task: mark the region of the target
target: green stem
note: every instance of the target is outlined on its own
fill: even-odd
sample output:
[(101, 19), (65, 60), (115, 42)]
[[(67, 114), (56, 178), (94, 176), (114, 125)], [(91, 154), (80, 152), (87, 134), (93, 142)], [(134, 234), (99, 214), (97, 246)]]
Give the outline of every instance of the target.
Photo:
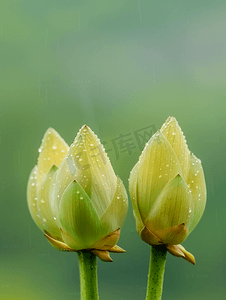
[(148, 278), (148, 283), (146, 296), (146, 300), (161, 300), (162, 295), (163, 281), (164, 275), (167, 250), (164, 244), (159, 246), (151, 246), (151, 254), (149, 271)]
[(91, 252), (85, 252), (79, 251), (78, 254), (79, 261), (80, 279), (80, 290), (81, 300), (99, 300), (98, 290), (97, 273), (97, 262), (96, 255), (95, 255)]

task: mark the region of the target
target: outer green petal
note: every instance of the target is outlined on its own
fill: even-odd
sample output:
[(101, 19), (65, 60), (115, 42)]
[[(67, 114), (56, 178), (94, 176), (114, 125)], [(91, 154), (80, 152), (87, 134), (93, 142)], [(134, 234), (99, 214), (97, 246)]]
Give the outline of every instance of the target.
[(102, 223), (103, 227), (103, 236), (104, 236), (118, 229), (119, 228), (121, 228), (125, 220), (128, 210), (128, 200), (127, 193), (122, 181), (118, 176), (117, 179), (117, 185), (116, 189), (115, 194), (109, 206), (105, 212), (101, 217), (100, 219)]
[(53, 217), (59, 229), (61, 226), (61, 224), (59, 218), (59, 209), (60, 197), (55, 196), (56, 180), (57, 174), (59, 170), (58, 168), (58, 171), (54, 173), (54, 174), (50, 183), (49, 192), (49, 199), (50, 209)]
[(156, 231), (164, 229), (181, 224), (182, 223), (188, 224), (193, 212), (193, 205), (191, 192), (183, 178), (179, 174), (173, 178), (164, 188), (153, 206), (151, 211), (147, 219), (146, 227), (152, 229)]
[(117, 179), (106, 153), (105, 153), (104, 149), (99, 140), (89, 127), (85, 125), (80, 130), (69, 150), (68, 153), (59, 169), (57, 177), (57, 182), (55, 190), (55, 197), (61, 197), (65, 189), (74, 178), (82, 187), (91, 200), (99, 216), (101, 216), (108, 207), (115, 192)]
[(52, 214), (52, 212), (50, 208), (49, 197), (49, 190), (52, 178), (54, 174), (57, 170), (58, 169), (54, 164), (50, 170), (43, 181), (37, 194), (39, 211), (40, 211), (40, 221), (41, 219), (43, 229), (47, 231), (54, 239), (61, 239), (61, 234), (60, 230), (57, 225)]
[(201, 218), (205, 208), (206, 202), (206, 187), (204, 175), (200, 160), (193, 154), (191, 154), (191, 163), (190, 170), (187, 182), (192, 194), (194, 206), (194, 214), (190, 225), (189, 226), (189, 232), (191, 232), (195, 227), (198, 223)]
[[(81, 140), (83, 140), (78, 135), (73, 143), (70, 147), (68, 152), (65, 158), (59, 168), (57, 173), (57, 177), (55, 179), (55, 184), (51, 188), (51, 199), (53, 199), (51, 202), (51, 206), (53, 210), (55, 216), (57, 217), (57, 213), (59, 209), (60, 200), (65, 190), (74, 179), (80, 184), (87, 195), (91, 198), (92, 190), (92, 178), (90, 166), (89, 161), (87, 156), (87, 152)], [(77, 180), (80, 179), (80, 181)]]
[(40, 219), (40, 216), (38, 208), (38, 204), (36, 194), (36, 186), (37, 170), (37, 166), (35, 166), (31, 172), (29, 178), (27, 188), (27, 197), (28, 207), (31, 215), (37, 226), (43, 231), (42, 223)]
[(38, 163), (37, 180), (37, 184), (41, 184), (40, 183), (53, 165), (55, 165), (58, 167), (63, 160), (67, 152), (69, 147), (61, 137), (53, 128), (49, 128), (46, 132), (43, 138), (42, 143), (39, 149), (40, 155), (39, 153)]
[(169, 117), (166, 121), (162, 126), (160, 130), (167, 139), (175, 152), (178, 158), (179, 162), (181, 166), (183, 177), (186, 181), (187, 179), (190, 166), (190, 152), (187, 145), (185, 137), (177, 121), (174, 117)]
[(133, 211), (134, 217), (136, 221), (136, 227), (139, 234), (140, 232), (144, 226), (138, 207), (137, 200), (138, 202), (137, 195), (137, 177), (138, 173), (139, 161), (133, 168), (131, 172), (130, 171), (129, 183), (129, 187), (131, 199), (133, 207)]
[[(80, 131), (80, 136), (82, 135), (87, 152), (87, 156), (89, 160), (90, 167), (92, 176), (92, 197), (91, 197), (93, 204), (97, 212), (100, 217), (106, 210), (112, 200), (116, 190), (117, 178), (115, 174), (109, 159), (107, 155), (103, 146), (98, 138), (95, 134), (89, 127), (85, 125)], [(78, 180), (80, 181), (80, 177)]]
[(63, 241), (70, 247), (73, 249), (78, 251), (79, 250), (86, 249), (86, 246), (82, 244), (79, 240), (74, 237), (73, 237), (66, 231), (62, 228), (61, 229), (61, 233)]
[(93, 243), (101, 238), (100, 234), (102, 225), (97, 213), (91, 201), (78, 182), (73, 181), (68, 187), (63, 194), (61, 199), (59, 213), (60, 211), (60, 219), (63, 229), (67, 231), (71, 236), (77, 239), (89, 249), (93, 244)]
[(160, 193), (164, 186), (173, 178), (179, 173), (182, 174), (181, 168), (179, 162), (175, 153), (168, 141), (160, 131), (159, 131), (154, 134), (150, 140), (146, 145), (140, 157), (138, 164), (139, 164), (138, 169), (137, 189), (138, 207), (142, 218), (144, 223), (153, 205)]

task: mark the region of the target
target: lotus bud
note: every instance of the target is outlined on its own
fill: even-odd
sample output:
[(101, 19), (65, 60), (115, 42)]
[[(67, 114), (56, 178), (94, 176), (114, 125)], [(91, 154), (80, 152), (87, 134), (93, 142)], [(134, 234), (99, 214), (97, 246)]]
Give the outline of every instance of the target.
[(39, 150), (40, 153), (37, 166), (31, 171), (27, 190), (28, 206), (32, 217), (38, 226), (44, 233), (49, 242), (58, 250), (71, 251), (91, 251), (105, 261), (112, 261), (108, 252), (114, 252), (121, 253), (126, 251), (116, 245), (120, 235), (120, 230), (124, 222), (128, 209), (128, 200), (125, 188), (120, 178), (116, 176), (105, 151), (98, 138), (89, 127), (85, 125), (81, 129), (72, 144), (69, 148), (57, 132), (52, 129), (48, 129), (43, 139), (42, 144)]
[(142, 240), (151, 245), (159, 245), (164, 244), (170, 253), (183, 258), (194, 264), (195, 262), (193, 255), (188, 252), (180, 245), (188, 236), (198, 223), (204, 211), (206, 200), (206, 188), (203, 170), (199, 159), (189, 151), (185, 138), (178, 123), (174, 117), (169, 117), (158, 132), (155, 133), (146, 145), (140, 157), (138, 162), (131, 171), (129, 182), (129, 186), (133, 209), (137, 230)]

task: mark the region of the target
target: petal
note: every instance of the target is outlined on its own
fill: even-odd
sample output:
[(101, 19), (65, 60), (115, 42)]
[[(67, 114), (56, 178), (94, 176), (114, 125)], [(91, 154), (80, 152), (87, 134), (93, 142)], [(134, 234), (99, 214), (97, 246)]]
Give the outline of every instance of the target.
[(71, 248), (76, 250), (76, 251), (84, 249), (86, 249), (86, 246), (82, 244), (79, 240), (74, 237), (71, 236), (67, 231), (62, 228), (60, 228), (63, 241)]
[(40, 220), (42, 224), (43, 229), (50, 233), (53, 238), (57, 239), (61, 239), (61, 234), (60, 230), (57, 225), (52, 214), (52, 212), (50, 208), (49, 197), (49, 190), (52, 178), (54, 174), (57, 170), (58, 169), (54, 164), (42, 182), (39, 190), (37, 194), (38, 201), (38, 206), (40, 214)]
[(138, 202), (137, 195), (137, 179), (139, 163), (137, 163), (133, 168), (131, 172), (130, 171), (129, 183), (129, 187), (131, 199), (133, 207), (133, 211), (134, 217), (136, 221), (136, 226), (138, 234), (140, 234), (140, 232), (144, 226), (139, 210), (137, 200)]
[(57, 179), (57, 185), (55, 191), (55, 197), (61, 197), (65, 189), (74, 178), (81, 185), (83, 189), (90, 198), (99, 216), (101, 216), (108, 207), (115, 192), (117, 181), (116, 176), (108, 158), (100, 141), (90, 128), (85, 125), (80, 130), (69, 150), (68, 154), (65, 158), (64, 161), (59, 169)]
[(100, 219), (102, 223), (103, 229), (103, 235), (106, 235), (111, 232), (117, 230), (115, 229), (121, 228), (125, 220), (127, 214), (128, 208), (128, 200), (127, 193), (122, 181), (118, 176), (117, 179), (117, 185), (116, 189), (115, 194), (110, 204), (107, 209), (101, 217)]
[(95, 242), (101, 238), (100, 234), (102, 225), (97, 213), (90, 199), (79, 184), (78, 182), (74, 181), (68, 186), (61, 198), (59, 213), (60, 211), (60, 220), (63, 229), (67, 231), (70, 235), (78, 240), (85, 245), (85, 248), (90, 248)]
[(191, 192), (183, 178), (179, 174), (173, 178), (164, 188), (155, 203), (147, 219), (146, 227), (155, 231), (165, 229), (183, 223), (188, 224), (193, 211), (193, 205)]
[(53, 128), (49, 128), (46, 132), (43, 138), (42, 143), (39, 149), (40, 154), (39, 155), (38, 162), (37, 183), (38, 184), (43, 180), (45, 176), (53, 165), (55, 165), (58, 167), (63, 160), (67, 152), (69, 147), (61, 137)]
[(56, 182), (57, 174), (59, 170), (58, 168), (58, 171), (54, 173), (54, 174), (50, 183), (49, 192), (49, 199), (50, 209), (53, 217), (59, 229), (61, 226), (61, 225), (59, 217), (59, 208), (60, 198), (56, 196), (55, 198), (55, 192)]
[(40, 219), (40, 217), (38, 209), (38, 204), (36, 194), (36, 186), (37, 166), (35, 166), (31, 172), (29, 178), (27, 188), (27, 200), (29, 211), (33, 219), (38, 227), (42, 230), (43, 230), (42, 223)]
[(187, 145), (185, 137), (177, 121), (174, 117), (169, 117), (166, 121), (162, 126), (160, 130), (169, 142), (176, 154), (178, 158), (182, 171), (183, 176), (185, 180), (187, 179), (190, 165), (190, 152)]
[(191, 163), (190, 170), (187, 182), (192, 194), (193, 201), (194, 207), (194, 214), (190, 225), (189, 226), (189, 232), (191, 232), (195, 227), (198, 223), (201, 218), (205, 208), (206, 202), (206, 187), (204, 175), (203, 170), (201, 164), (201, 162), (195, 155), (191, 154), (191, 160), (190, 158)]
[(144, 223), (153, 205), (160, 193), (164, 186), (174, 177), (179, 173), (182, 173), (177, 157), (174, 151), (168, 141), (161, 132), (156, 132), (152, 137), (144, 149), (140, 157), (138, 164), (139, 164), (138, 169), (137, 191), (138, 205), (139, 210)]

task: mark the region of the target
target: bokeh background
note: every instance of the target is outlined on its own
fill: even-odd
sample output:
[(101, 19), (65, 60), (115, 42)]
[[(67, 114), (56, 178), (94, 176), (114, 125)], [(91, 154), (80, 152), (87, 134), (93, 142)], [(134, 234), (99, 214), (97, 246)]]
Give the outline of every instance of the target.
[[(31, 218), (26, 204), (26, 187), (29, 174), (37, 160), (39, 146), (46, 129), (51, 126), (70, 144), (81, 126), (86, 123), (94, 130), (104, 144), (116, 173), (123, 179), (128, 191), (128, 179), (130, 171), (136, 162), (145, 143), (155, 131), (159, 129), (168, 116), (176, 117), (187, 139), (189, 148), (202, 162), (205, 173), (208, 193), (206, 210), (198, 226), (183, 244), (197, 258), (195, 267), (182, 259), (168, 255), (166, 266), (163, 299), (225, 300), (226, 288), (225, 282), (226, 274), (225, 205), (226, 133), (225, 119), (226, 115), (226, 37), (226, 1), (192, 0), (188, 1), (174, 0), (151, 1), (145, 0), (80, 0), (49, 1), (11, 0), (0, 0), (0, 147), (0, 209), (1, 213), (0, 256), (0, 296), (2, 300), (79, 299), (79, 283), (78, 262), (76, 254), (59, 252), (50, 246)], [(98, 262), (100, 299), (145, 299), (145, 294), (150, 252), (149, 246), (141, 241), (137, 234), (130, 204), (129, 212), (118, 244), (127, 250), (127, 254), (112, 254), (114, 263)]]

